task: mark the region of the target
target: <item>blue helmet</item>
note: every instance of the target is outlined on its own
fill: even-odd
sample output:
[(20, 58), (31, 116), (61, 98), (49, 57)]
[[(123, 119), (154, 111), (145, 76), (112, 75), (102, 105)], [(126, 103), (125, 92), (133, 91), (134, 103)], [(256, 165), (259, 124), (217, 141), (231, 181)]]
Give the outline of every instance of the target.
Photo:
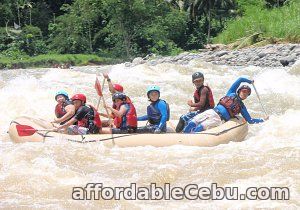
[(57, 100), (57, 96), (62, 95), (66, 98), (67, 101), (69, 98), (68, 93), (66, 92), (67, 91), (62, 90), (58, 91), (55, 95), (55, 100)]
[(157, 91), (160, 95), (160, 87), (159, 87), (155, 85), (151, 86), (150, 85), (147, 89), (147, 96), (149, 97), (150, 92), (153, 91)]

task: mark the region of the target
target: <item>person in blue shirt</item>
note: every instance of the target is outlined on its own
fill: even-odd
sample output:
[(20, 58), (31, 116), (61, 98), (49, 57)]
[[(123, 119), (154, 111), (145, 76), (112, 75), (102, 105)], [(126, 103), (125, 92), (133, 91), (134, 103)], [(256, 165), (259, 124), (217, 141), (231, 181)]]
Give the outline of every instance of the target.
[(221, 98), (218, 104), (215, 108), (211, 109), (197, 115), (191, 120), (187, 124), (183, 131), (184, 133), (199, 132), (206, 130), (210, 128), (218, 126), (234, 117), (240, 113), (245, 119), (249, 124), (259, 123), (263, 122), (268, 119), (268, 117), (264, 119), (258, 119), (252, 118), (248, 112), (246, 107), (243, 102), (251, 93), (251, 88), (247, 85), (243, 85), (240, 87), (241, 82), (245, 82), (251, 84), (254, 82), (245, 78), (239, 77), (233, 84), (230, 88), (225, 96)]
[(147, 95), (151, 103), (150, 104), (147, 108), (147, 115), (142, 116), (137, 118), (138, 121), (147, 121), (150, 123), (149, 124), (143, 127), (139, 127), (137, 131), (139, 133), (159, 133), (166, 132), (167, 127), (166, 124), (170, 117), (170, 112), (168, 103), (160, 98), (160, 88), (157, 86), (149, 86), (147, 90)]

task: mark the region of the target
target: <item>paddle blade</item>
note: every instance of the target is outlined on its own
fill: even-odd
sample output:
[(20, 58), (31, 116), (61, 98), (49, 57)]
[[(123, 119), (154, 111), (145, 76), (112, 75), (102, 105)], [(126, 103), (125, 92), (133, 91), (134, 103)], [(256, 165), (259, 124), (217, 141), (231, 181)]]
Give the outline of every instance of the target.
[(37, 132), (37, 130), (30, 126), (26, 125), (16, 125), (17, 132), (19, 136), (30, 136)]
[(97, 77), (96, 76), (95, 87), (96, 90), (98, 95), (101, 97), (103, 96), (100, 83)]

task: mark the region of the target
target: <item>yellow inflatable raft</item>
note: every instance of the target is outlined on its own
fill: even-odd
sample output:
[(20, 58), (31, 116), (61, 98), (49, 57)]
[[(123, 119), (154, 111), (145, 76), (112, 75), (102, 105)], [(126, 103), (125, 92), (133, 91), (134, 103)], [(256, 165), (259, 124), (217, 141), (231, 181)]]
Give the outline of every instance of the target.
[(11, 140), (16, 143), (31, 142), (43, 142), (55, 138), (64, 139), (67, 141), (82, 143), (101, 142), (106, 146), (130, 147), (151, 145), (152, 146), (159, 147), (175, 145), (200, 146), (215, 146), (221, 144), (225, 144), (231, 141), (243, 141), (248, 133), (248, 124), (241, 118), (233, 119), (225, 123), (218, 127), (214, 128), (198, 133), (187, 134), (179, 133), (175, 133), (174, 125), (176, 125), (177, 121), (172, 121), (168, 122), (168, 132), (163, 134), (103, 134), (81, 135), (69, 135), (51, 131), (54, 128), (52, 124), (41, 119), (36, 119), (29, 117), (19, 117), (11, 122), (8, 132)]

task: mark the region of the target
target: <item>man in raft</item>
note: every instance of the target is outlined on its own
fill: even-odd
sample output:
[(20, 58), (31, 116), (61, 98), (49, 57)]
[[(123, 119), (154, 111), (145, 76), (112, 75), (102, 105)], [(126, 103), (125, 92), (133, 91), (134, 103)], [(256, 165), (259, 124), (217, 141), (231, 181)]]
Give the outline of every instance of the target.
[(215, 108), (211, 109), (197, 115), (191, 120), (187, 124), (183, 131), (184, 133), (199, 132), (218, 126), (234, 117), (240, 113), (241, 113), (247, 122), (251, 124), (264, 122), (268, 117), (264, 119), (258, 119), (252, 118), (248, 112), (246, 107), (242, 101), (246, 99), (251, 93), (251, 88), (247, 85), (243, 85), (239, 87), (242, 82), (245, 82), (251, 84), (255, 82), (242, 77), (235, 81), (225, 96), (221, 98), (218, 104)]
[(167, 128), (166, 122), (169, 120), (170, 116), (170, 111), (168, 103), (164, 100), (160, 99), (160, 88), (157, 86), (149, 86), (147, 90), (147, 96), (149, 100), (151, 103), (150, 104), (147, 108), (147, 115), (142, 116), (138, 117), (138, 121), (148, 121), (149, 123), (150, 124), (143, 127), (139, 127), (138, 130), (139, 133), (159, 133), (166, 132)]
[(71, 118), (72, 118), (75, 113), (75, 107), (72, 102), (72, 101), (69, 100), (69, 97), (67, 92), (63, 90), (61, 90), (57, 92), (55, 96), (55, 100), (57, 101), (57, 104), (55, 108), (55, 113), (56, 117), (52, 123), (58, 123), (62, 125), (63, 124)]
[(109, 134), (113, 133), (114, 134), (135, 133), (137, 128), (137, 120), (136, 111), (134, 106), (131, 101), (126, 100), (128, 98), (124, 93), (120, 93), (118, 92), (114, 94), (113, 93), (112, 99), (114, 103), (115, 108), (107, 105), (105, 103), (105, 107), (111, 111), (114, 116), (114, 128), (103, 128), (101, 133), (104, 134)]
[[(97, 111), (93, 106), (89, 105), (86, 104), (86, 96), (83, 94), (75, 94), (71, 99), (75, 107), (75, 111), (76, 111), (75, 115), (68, 121), (65, 124), (58, 127), (57, 130), (68, 129), (68, 134), (74, 134), (74, 135), (78, 134), (82, 135), (89, 134), (97, 134), (101, 131), (102, 127), (101, 122), (99, 115)], [(73, 125), (76, 123), (78, 125)]]
[(188, 100), (187, 104), (190, 106), (189, 113), (186, 114), (181, 116), (179, 120), (178, 124), (176, 128), (176, 132), (181, 132), (186, 125), (188, 121), (198, 114), (203, 112), (209, 109), (211, 109), (215, 106), (212, 92), (209, 86), (205, 85), (204, 84), (204, 75), (200, 72), (195, 72), (192, 76), (192, 82), (195, 87), (194, 96), (193, 94), (194, 102), (192, 100)]

